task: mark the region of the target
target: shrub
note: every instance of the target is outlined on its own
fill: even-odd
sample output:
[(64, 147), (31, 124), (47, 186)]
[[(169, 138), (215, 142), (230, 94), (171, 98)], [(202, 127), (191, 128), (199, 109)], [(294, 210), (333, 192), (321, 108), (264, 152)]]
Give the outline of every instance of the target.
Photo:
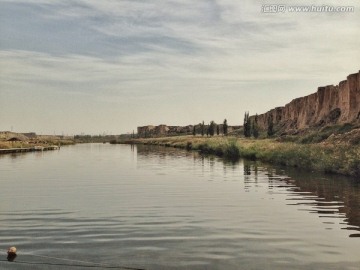
[(186, 147), (187, 150), (191, 150), (192, 148), (192, 142), (187, 142)]
[(220, 146), (219, 146), (215, 148), (215, 154), (218, 156), (223, 156), (224, 155), (224, 151), (222, 147)]
[(238, 148), (235, 140), (232, 140), (226, 147), (224, 152), (224, 156), (229, 159), (236, 159), (240, 158), (240, 153), (239, 148)]

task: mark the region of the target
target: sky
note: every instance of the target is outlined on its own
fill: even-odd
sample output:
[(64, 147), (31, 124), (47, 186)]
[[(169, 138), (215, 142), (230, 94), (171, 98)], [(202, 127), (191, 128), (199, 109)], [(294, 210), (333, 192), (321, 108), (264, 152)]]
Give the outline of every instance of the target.
[[(295, 98), (316, 92), (317, 87), (338, 83), (348, 75), (360, 71), (360, 2), (356, 0), (304, 0), (300, 1), (250, 0), (18, 0), (0, 0), (0, 131), (33, 132), (40, 134), (62, 134), (67, 135), (84, 134), (120, 134), (136, 131), (136, 127), (150, 124), (185, 125), (214, 121), (220, 123), (226, 118), (230, 125), (242, 125), (245, 110), (251, 115), (263, 113), (275, 107), (284, 105)], [(292, 5), (341, 6), (354, 6), (354, 12), (291, 12), (287, 9)], [(270, 4), (285, 4), (286, 10), (282, 12), (262, 12)]]

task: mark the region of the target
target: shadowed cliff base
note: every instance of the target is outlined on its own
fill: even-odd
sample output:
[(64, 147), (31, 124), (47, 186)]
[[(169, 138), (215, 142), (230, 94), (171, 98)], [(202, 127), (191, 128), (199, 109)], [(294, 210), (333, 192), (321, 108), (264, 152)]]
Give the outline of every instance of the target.
[[(282, 142), (277, 139), (250, 139), (234, 137), (217, 136), (215, 137), (191, 136), (179, 136), (177, 137), (149, 138), (130, 139), (119, 143), (142, 144), (158, 145), (199, 151), (204, 154), (211, 154), (223, 157), (229, 159), (237, 159), (241, 157), (253, 160), (259, 160), (271, 163), (330, 173), (334, 173), (352, 176), (360, 178), (360, 147), (359, 140), (339, 141), (336, 136), (332, 136), (321, 143), (309, 143), (305, 144), (296, 142), (282, 141)], [(351, 138), (360, 137), (360, 129), (355, 129), (345, 134)]]

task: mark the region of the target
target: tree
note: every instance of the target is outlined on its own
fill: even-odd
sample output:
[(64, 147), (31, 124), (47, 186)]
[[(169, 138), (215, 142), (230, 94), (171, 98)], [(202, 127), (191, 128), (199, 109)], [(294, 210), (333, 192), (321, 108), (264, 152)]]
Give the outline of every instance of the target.
[(258, 116), (256, 113), (254, 120), (252, 124), (253, 124), (252, 127), (252, 132), (254, 137), (257, 138), (259, 137), (259, 131), (258, 120)]
[(244, 126), (243, 124), (244, 132), (244, 136), (246, 137), (250, 137), (251, 135), (251, 123), (249, 117), (249, 112), (245, 112), (244, 121)]
[(210, 136), (214, 136), (215, 132), (215, 127), (216, 125), (214, 121), (211, 121), (208, 129), (209, 133)]
[(218, 125), (216, 126), (217, 132), (218, 137), (220, 133), (220, 126)]
[(223, 133), (226, 137), (228, 133), (228, 126), (227, 121), (228, 120), (224, 119), (223, 126)]
[(204, 122), (203, 120), (201, 124), (200, 123), (201, 131), (201, 135), (204, 136), (205, 129), (204, 131), (205, 128), (204, 123)]
[(273, 136), (275, 132), (274, 133), (274, 128), (273, 117), (271, 114), (268, 118), (268, 128), (267, 133), (269, 137)]
[(196, 134), (196, 129), (194, 124), (193, 129), (193, 136), (197, 135)]

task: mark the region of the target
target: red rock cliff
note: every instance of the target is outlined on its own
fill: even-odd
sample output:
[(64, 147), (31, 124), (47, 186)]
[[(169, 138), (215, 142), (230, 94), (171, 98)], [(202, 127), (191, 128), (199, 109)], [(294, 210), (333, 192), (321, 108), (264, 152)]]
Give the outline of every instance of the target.
[(336, 86), (331, 85), (323, 87), (319, 87), (316, 93), (303, 97), (295, 99), (283, 107), (278, 107), (258, 116), (258, 124), (260, 128), (267, 129), (269, 120), (272, 116), (273, 121), (277, 128), (283, 131), (287, 131), (305, 129), (311, 127), (322, 126), (334, 124), (353, 123), (360, 123), (360, 70), (359, 72), (348, 76), (346, 80), (342, 81)]

